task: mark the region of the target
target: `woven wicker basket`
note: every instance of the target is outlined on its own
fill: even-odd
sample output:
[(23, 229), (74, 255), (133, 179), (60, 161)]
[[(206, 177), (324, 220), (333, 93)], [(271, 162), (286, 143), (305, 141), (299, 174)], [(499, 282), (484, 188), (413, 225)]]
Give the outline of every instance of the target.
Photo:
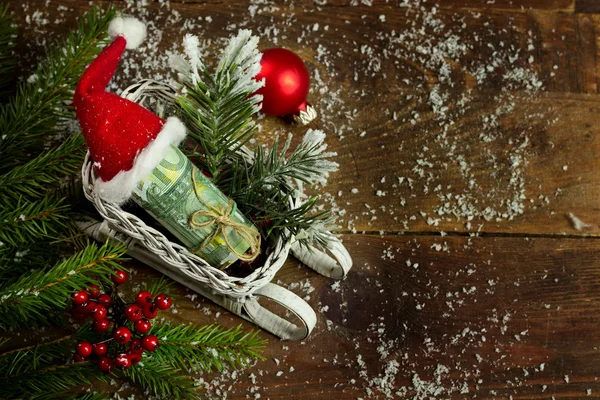
[[(285, 339), (299, 340), (307, 336), (316, 322), (316, 315), (306, 302), (291, 292), (270, 282), (284, 263), (290, 251), (302, 262), (325, 276), (340, 279), (344, 277), (352, 266), (352, 261), (347, 251), (335, 236), (331, 235), (327, 250), (323, 251), (315, 248), (300, 247), (293, 237), (288, 242), (278, 238), (268, 249), (265, 263), (246, 277), (230, 276), (189, 251), (184, 247), (167, 239), (163, 233), (149, 226), (137, 216), (125, 211), (118, 205), (102, 201), (93, 190), (93, 183), (96, 179), (92, 163), (88, 152), (82, 167), (82, 179), (85, 197), (92, 202), (104, 221), (84, 221), (80, 225), (90, 236), (102, 241), (111, 239), (125, 243), (131, 256), (149, 265), (244, 318)], [(176, 93), (173, 88), (147, 79), (126, 89), (121, 96), (155, 109), (161, 115), (166, 104), (172, 101)], [(264, 297), (282, 305), (298, 317), (300, 326), (263, 308), (258, 302), (258, 297)], [(252, 153), (244, 149), (244, 155), (251, 162)], [(297, 200), (290, 201), (290, 207), (295, 208)]]

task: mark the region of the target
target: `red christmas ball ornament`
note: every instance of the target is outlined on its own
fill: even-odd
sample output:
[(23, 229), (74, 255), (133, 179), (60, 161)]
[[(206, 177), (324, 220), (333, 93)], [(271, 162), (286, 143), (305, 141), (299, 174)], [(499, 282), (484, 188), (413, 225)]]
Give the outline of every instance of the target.
[(155, 351), (158, 347), (159, 345), (159, 341), (157, 337), (153, 335), (147, 335), (149, 336), (145, 336), (142, 340), (142, 347), (146, 350), (151, 352)]
[(105, 343), (97, 343), (93, 345), (93, 354), (97, 356), (103, 356), (107, 353), (108, 349), (108, 345)]
[(105, 319), (95, 320), (93, 324), (93, 329), (97, 332), (104, 332), (108, 330), (110, 326), (110, 320), (103, 318)]
[(109, 372), (113, 369), (114, 365), (113, 361), (108, 357), (101, 357), (98, 362), (98, 366), (101, 371), (105, 373)]
[(296, 116), (301, 122), (306, 124), (316, 117), (316, 113), (314, 109), (307, 101), (310, 83), (310, 77), (307, 69), (301, 58), (290, 50), (279, 48), (271, 48), (262, 52), (261, 65), (261, 71), (256, 75), (255, 80), (265, 79), (265, 85), (254, 93), (263, 95), (261, 111), (266, 114), (275, 116), (292, 115)]
[(94, 298), (98, 297), (100, 293), (100, 289), (97, 285), (93, 284), (89, 283), (91, 284), (87, 284), (86, 292), (87, 292), (90, 297)]
[(82, 357), (85, 358), (90, 356), (92, 352), (93, 348), (91, 343), (87, 341), (82, 341), (77, 344), (76, 349), (76, 353)]
[(127, 279), (127, 272), (122, 270), (116, 270), (111, 276), (112, 281), (117, 285), (119, 285), (125, 283)]
[(144, 307), (143, 310), (144, 317), (148, 319), (153, 319), (157, 316), (158, 312), (158, 308), (155, 304), (151, 304)]
[(131, 337), (131, 332), (129, 328), (122, 326), (118, 328), (117, 328), (114, 334), (114, 338), (116, 342), (120, 344), (124, 344), (130, 341)]
[(137, 305), (130, 305), (125, 308), (125, 316), (127, 320), (132, 321), (137, 321), (141, 319), (143, 314), (142, 309)]
[(134, 328), (136, 332), (141, 334), (145, 334), (150, 330), (151, 326), (150, 322), (148, 320), (144, 319), (140, 319), (134, 323)]
[(147, 291), (143, 290), (142, 290), (137, 293), (135, 300), (137, 305), (141, 307), (144, 307), (153, 303), (153, 298), (151, 293)]
[(159, 310), (165, 310), (169, 308), (171, 306), (172, 302), (171, 297), (165, 294), (159, 294), (154, 301), (154, 303)]
[(81, 290), (79, 290), (72, 295), (72, 299), (74, 304), (77, 305), (83, 304), (87, 302), (88, 300), (88, 295), (85, 291)]
[(126, 369), (128, 369), (131, 365), (131, 361), (129, 357), (126, 353), (119, 353), (115, 359), (115, 366), (119, 368)]

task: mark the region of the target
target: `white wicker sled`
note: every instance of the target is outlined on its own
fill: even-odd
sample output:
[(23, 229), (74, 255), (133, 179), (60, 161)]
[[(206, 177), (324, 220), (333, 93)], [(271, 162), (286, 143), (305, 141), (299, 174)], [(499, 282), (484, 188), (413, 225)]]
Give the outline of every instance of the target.
[[(290, 291), (270, 282), (282, 265), (290, 252), (306, 265), (322, 275), (336, 279), (344, 278), (352, 266), (350, 255), (338, 239), (332, 235), (325, 251), (315, 248), (301, 247), (292, 236), (286, 243), (280, 238), (268, 248), (266, 262), (246, 277), (233, 277), (210, 265), (200, 257), (188, 251), (185, 247), (170, 241), (159, 231), (149, 226), (138, 217), (121, 209), (118, 205), (103, 201), (93, 191), (95, 176), (89, 152), (82, 167), (82, 179), (85, 197), (92, 202), (105, 221), (86, 220), (78, 223), (83, 231), (98, 241), (114, 240), (126, 244), (129, 255), (154, 268), (243, 318), (283, 339), (302, 340), (309, 335), (316, 323), (316, 315), (310, 306), (302, 299)], [(126, 89), (121, 96), (142, 104), (147, 100), (156, 100), (160, 114), (161, 101), (171, 101), (175, 95), (175, 89), (153, 81), (145, 80)], [(259, 298), (275, 302), (295, 315), (299, 321), (298, 325), (286, 318), (288, 314), (281, 316), (273, 313), (265, 308), (258, 302)], [(244, 149), (244, 155), (250, 158), (252, 153)], [(298, 200), (293, 200), (289, 207), (295, 207)]]

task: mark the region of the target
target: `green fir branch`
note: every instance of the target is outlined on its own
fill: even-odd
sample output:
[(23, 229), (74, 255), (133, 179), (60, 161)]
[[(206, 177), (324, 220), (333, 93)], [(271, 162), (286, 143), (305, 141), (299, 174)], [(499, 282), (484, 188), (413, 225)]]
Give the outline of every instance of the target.
[(85, 68), (99, 52), (105, 43), (106, 30), (115, 13), (113, 7), (104, 13), (100, 7), (96, 7), (83, 16), (77, 29), (71, 32), (65, 40), (53, 46), (47, 57), (38, 67), (32, 78), (20, 85), (16, 94), (9, 103), (0, 106), (0, 157), (3, 161), (0, 170), (8, 171), (30, 159), (31, 155), (40, 153), (59, 125), (72, 118), (72, 106), (68, 105), (72, 99), (74, 89)]
[(196, 388), (194, 382), (185, 371), (171, 366), (154, 357), (144, 357), (140, 363), (122, 372), (124, 376), (128, 378), (134, 383), (139, 385), (147, 392), (155, 396), (170, 399), (196, 399), (200, 398)]
[(55, 323), (55, 313), (66, 308), (70, 301), (70, 297), (74, 290), (78, 290), (90, 283), (100, 285), (104, 282), (109, 282), (111, 275), (115, 269), (124, 269), (117, 263), (123, 260), (124, 247), (115, 247), (107, 243), (99, 248), (96, 244), (91, 244), (85, 249), (51, 268), (34, 271), (24, 275), (17, 280), (6, 285), (0, 289), (0, 329), (6, 330), (13, 328), (26, 327), (30, 329), (32, 325), (45, 325)]
[(64, 359), (73, 353), (73, 349), (75, 345), (75, 335), (69, 335), (57, 339), (3, 352), (0, 353), (0, 377), (9, 377), (15, 375), (19, 375), (48, 366), (60, 359)]
[(13, 80), (13, 74), (16, 63), (14, 54), (13, 53), (15, 45), (16, 28), (12, 25), (12, 19), (9, 12), (9, 4), (0, 4), (0, 100), (4, 99), (8, 94), (7, 88)]
[(209, 172), (215, 181), (219, 181), (222, 168), (236, 151), (255, 135), (256, 128), (252, 116), (259, 111), (261, 96), (250, 96), (264, 84), (253, 79), (260, 70), (260, 54), (257, 49), (258, 38), (252, 36), (250, 31), (242, 30), (230, 43), (223, 53), (215, 74), (211, 73), (201, 59), (197, 37), (188, 34), (183, 42), (186, 50), (187, 60), (177, 59), (172, 63), (179, 72), (187, 93), (177, 99), (189, 135), (199, 143), (202, 149), (202, 156), (197, 159), (203, 164), (203, 169)]
[(102, 392), (87, 392), (87, 391), (84, 393), (80, 393), (66, 397), (65, 396), (63, 400), (103, 400), (110, 399), (108, 395)]
[(151, 333), (161, 339), (161, 345), (155, 354), (156, 358), (183, 370), (191, 368), (198, 371), (210, 371), (214, 369), (221, 371), (228, 365), (234, 368), (242, 368), (247, 366), (254, 360), (263, 359), (260, 353), (266, 344), (266, 340), (258, 338), (258, 331), (244, 333), (240, 327), (233, 329), (226, 329), (215, 325), (199, 327), (193, 324), (185, 325), (173, 325), (166, 323), (153, 324)]
[(23, 164), (15, 167), (0, 176), (0, 204), (7, 206), (16, 202), (23, 197), (30, 199), (38, 199), (44, 196), (48, 188), (61, 182), (65, 176), (75, 176), (80, 169), (84, 156), (84, 148), (85, 142), (82, 135), (76, 134), (67, 139), (58, 146), (42, 153), (38, 156)]
[(69, 391), (73, 389), (80, 389), (82, 385), (91, 385), (94, 380), (101, 381), (106, 381), (106, 377), (101, 373), (97, 366), (89, 362), (80, 362), (50, 366), (45, 368), (31, 371), (21, 374), (4, 377), (0, 377), (0, 398), (15, 399), (52, 400), (67, 396)]
[(22, 199), (17, 200), (12, 207), (8, 206), (0, 207), (0, 239), (1, 245), (20, 246), (29, 243), (34, 243), (41, 239), (52, 237), (65, 227), (67, 217), (65, 213), (68, 208), (63, 199), (56, 199), (51, 195), (47, 195), (44, 199), (33, 202), (28, 202)]

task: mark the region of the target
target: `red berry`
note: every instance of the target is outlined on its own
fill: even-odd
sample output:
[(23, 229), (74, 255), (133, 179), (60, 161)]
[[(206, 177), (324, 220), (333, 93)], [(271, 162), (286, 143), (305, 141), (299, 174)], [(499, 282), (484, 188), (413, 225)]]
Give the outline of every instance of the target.
[(130, 305), (125, 308), (125, 316), (127, 320), (132, 321), (137, 321), (141, 319), (142, 317), (142, 310), (139, 306), (135, 305)]
[(111, 277), (112, 281), (117, 285), (119, 285), (125, 283), (127, 279), (127, 272), (122, 270), (117, 270), (119, 271), (114, 271), (114, 273)]
[(130, 351), (127, 354), (132, 366), (133, 365), (138, 364), (141, 360), (142, 359), (142, 355), (141, 353), (137, 354)]
[(153, 335), (147, 335), (149, 336), (144, 336), (142, 340), (142, 346), (145, 350), (153, 352), (157, 349), (159, 345), (159, 341), (157, 337)]
[(73, 357), (74, 361), (79, 362), (83, 361), (86, 359), (78, 354), (75, 354)]
[(85, 358), (90, 356), (92, 352), (92, 345), (90, 342), (86, 341), (82, 341), (77, 344), (76, 349), (77, 354)]
[(72, 299), (74, 304), (83, 304), (87, 302), (88, 300), (88, 295), (85, 291), (81, 290), (79, 290), (72, 295)]
[(143, 353), (144, 349), (142, 346), (142, 340), (138, 338), (134, 338), (130, 343), (130, 348), (129, 352), (133, 354), (137, 354), (141, 355)]
[(124, 353), (119, 353), (115, 359), (115, 366), (119, 368), (126, 369), (128, 369), (131, 365), (131, 361), (128, 355)]
[(114, 334), (115, 341), (120, 344), (124, 344), (130, 341), (131, 337), (131, 330), (126, 327), (122, 326), (118, 328), (117, 328)]
[(114, 365), (112, 360), (110, 358), (106, 357), (101, 357), (98, 362), (98, 366), (101, 371), (106, 373), (110, 372), (113, 368)]
[(142, 290), (137, 293), (136, 298), (136, 304), (141, 307), (143, 307), (152, 304), (153, 300), (152, 295), (149, 291)]
[(134, 323), (134, 328), (136, 332), (142, 334), (146, 334), (150, 329), (151, 325), (149, 321), (145, 319), (140, 319)]
[(103, 305), (96, 305), (96, 306), (92, 314), (92, 317), (96, 320), (101, 320), (105, 319), (107, 314), (107, 310), (105, 306)]
[(97, 285), (93, 284), (89, 283), (91, 284), (87, 284), (86, 292), (87, 292), (90, 297), (94, 298), (98, 297), (100, 293), (100, 289)]
[(97, 356), (103, 356), (107, 353), (108, 349), (108, 345), (105, 343), (95, 343), (97, 344), (93, 344), (93, 354)]
[(98, 306), (99, 305), (94, 302), (90, 301), (83, 307), (83, 311), (86, 315), (90, 316), (94, 315), (95, 311)]
[(105, 319), (95, 320), (93, 324), (93, 329), (97, 332), (104, 332), (108, 330), (110, 326), (110, 320), (103, 318)]
[(158, 312), (158, 308), (153, 304), (151, 304), (144, 307), (143, 310), (144, 317), (146, 317), (148, 319), (153, 319), (157, 316)]
[(171, 297), (165, 294), (160, 294), (158, 295), (157, 295), (154, 302), (156, 306), (159, 310), (165, 310), (169, 308), (171, 306), (172, 302)]
[(112, 299), (110, 295), (106, 294), (101, 294), (97, 299), (98, 303), (102, 304), (106, 306), (110, 306), (112, 303)]

